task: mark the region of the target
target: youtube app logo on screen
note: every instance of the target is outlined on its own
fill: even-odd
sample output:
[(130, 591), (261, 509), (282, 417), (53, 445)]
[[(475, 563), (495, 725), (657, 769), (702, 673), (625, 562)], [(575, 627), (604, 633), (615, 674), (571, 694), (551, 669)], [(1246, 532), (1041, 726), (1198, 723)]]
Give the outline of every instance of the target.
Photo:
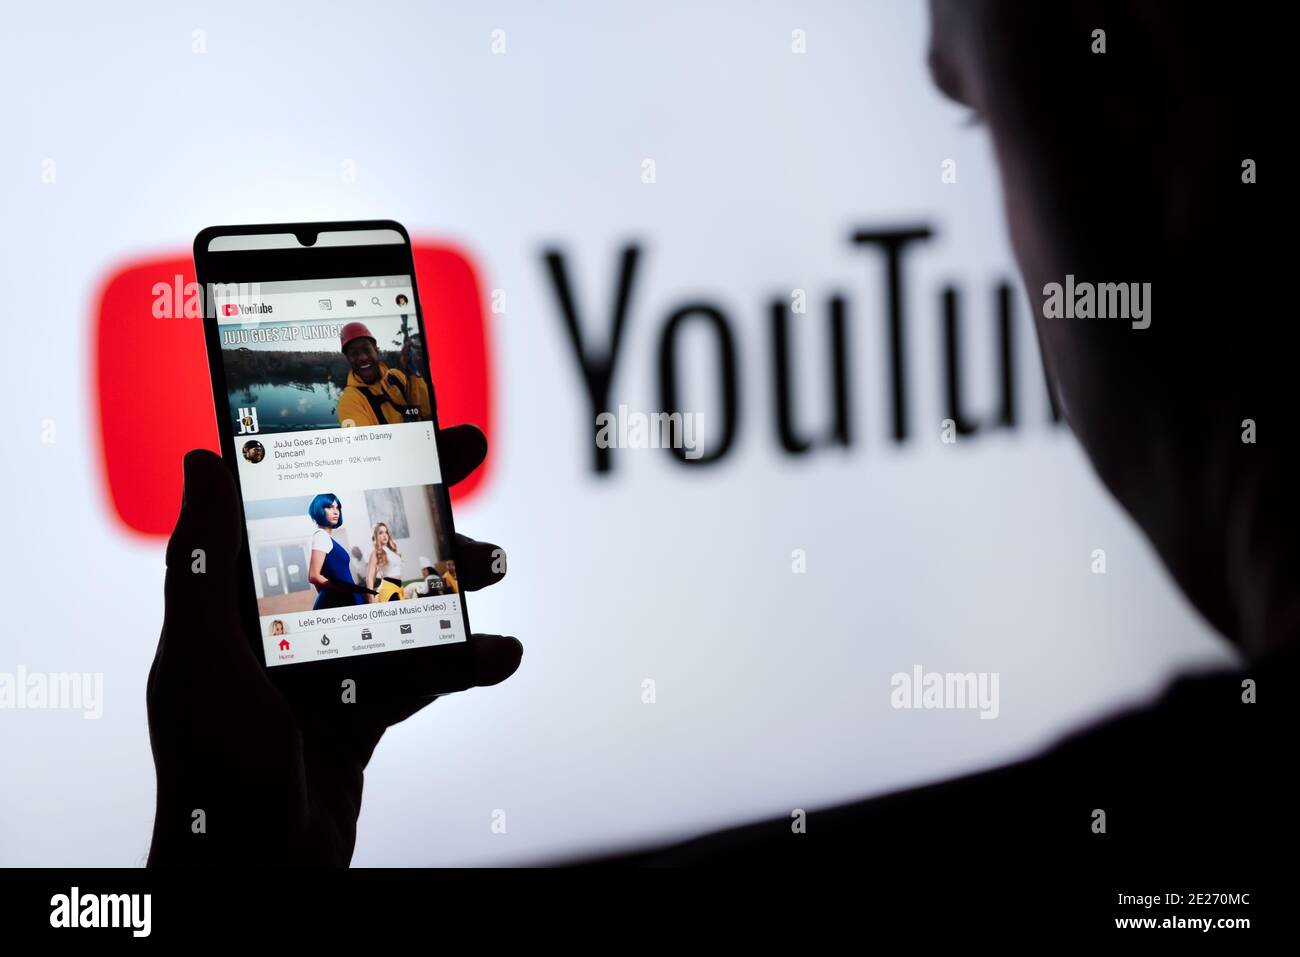
[[(127, 261), (105, 277), (95, 301), (92, 338), (93, 395), (97, 403), (103, 483), (114, 514), (129, 529), (145, 536), (165, 536), (172, 530), (178, 513), (182, 484), (181, 461), (186, 451), (201, 447), (220, 452), (193, 261), (188, 254)], [(439, 424), (473, 423), (492, 439), (491, 365), (483, 299), (476, 269), (465, 252), (441, 243), (413, 241), (414, 266), (429, 343), (430, 370), (437, 395)], [(492, 461), (490, 457), (472, 476), (452, 490), (452, 500), (462, 501), (480, 486)], [(223, 304), (223, 316), (239, 315), (239, 305)]]

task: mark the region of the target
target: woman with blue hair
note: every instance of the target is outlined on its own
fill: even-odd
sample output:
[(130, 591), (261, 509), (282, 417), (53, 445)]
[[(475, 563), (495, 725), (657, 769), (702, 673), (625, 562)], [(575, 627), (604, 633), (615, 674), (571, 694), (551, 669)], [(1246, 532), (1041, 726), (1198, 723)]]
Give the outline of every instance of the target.
[(342, 526), (341, 504), (336, 495), (318, 493), (309, 505), (308, 514), (318, 526), (312, 537), (308, 581), (319, 590), (313, 609), (340, 607), (363, 603), (365, 599), (363, 591), (353, 580), (349, 564), (349, 555), (346, 549), (332, 538), (333, 530)]

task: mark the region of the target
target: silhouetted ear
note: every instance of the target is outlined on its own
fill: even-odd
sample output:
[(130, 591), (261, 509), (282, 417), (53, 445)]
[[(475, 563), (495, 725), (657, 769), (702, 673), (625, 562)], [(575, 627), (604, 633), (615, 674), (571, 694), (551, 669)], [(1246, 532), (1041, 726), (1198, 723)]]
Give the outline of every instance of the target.
[(487, 440), (482, 431), (473, 425), (459, 425), (439, 430), (438, 439), (443, 483), (452, 486), (464, 480), (485, 460), (487, 452)]

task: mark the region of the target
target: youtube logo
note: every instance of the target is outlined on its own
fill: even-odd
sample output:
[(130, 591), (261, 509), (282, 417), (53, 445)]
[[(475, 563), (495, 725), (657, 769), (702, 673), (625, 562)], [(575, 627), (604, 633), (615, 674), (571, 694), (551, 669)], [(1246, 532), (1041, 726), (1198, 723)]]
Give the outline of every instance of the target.
[[(101, 481), (114, 516), (130, 531), (148, 537), (167, 536), (174, 526), (181, 498), (183, 454), (194, 447), (220, 451), (200, 309), (196, 305), (194, 264), (188, 253), (125, 262), (104, 276), (95, 299), (91, 340), (93, 384), (101, 457)], [(491, 352), (483, 294), (476, 268), (465, 251), (437, 241), (413, 241), (413, 257), (427, 333), (435, 347), (428, 350), (440, 425), (473, 423), (493, 441)], [(451, 492), (453, 501), (468, 499), (482, 483), (492, 463), (491, 451), (487, 462)], [(222, 315), (240, 315), (238, 304), (222, 304)], [(170, 309), (159, 310), (160, 298), (166, 298)]]

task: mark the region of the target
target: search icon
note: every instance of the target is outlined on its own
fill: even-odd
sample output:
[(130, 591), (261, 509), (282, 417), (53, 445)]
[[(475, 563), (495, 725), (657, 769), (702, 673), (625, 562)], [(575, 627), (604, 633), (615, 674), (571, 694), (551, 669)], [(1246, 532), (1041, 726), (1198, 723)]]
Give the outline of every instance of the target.
[(371, 300), (372, 304), (378, 306), (382, 305), (380, 299), (376, 296), (372, 296)]

